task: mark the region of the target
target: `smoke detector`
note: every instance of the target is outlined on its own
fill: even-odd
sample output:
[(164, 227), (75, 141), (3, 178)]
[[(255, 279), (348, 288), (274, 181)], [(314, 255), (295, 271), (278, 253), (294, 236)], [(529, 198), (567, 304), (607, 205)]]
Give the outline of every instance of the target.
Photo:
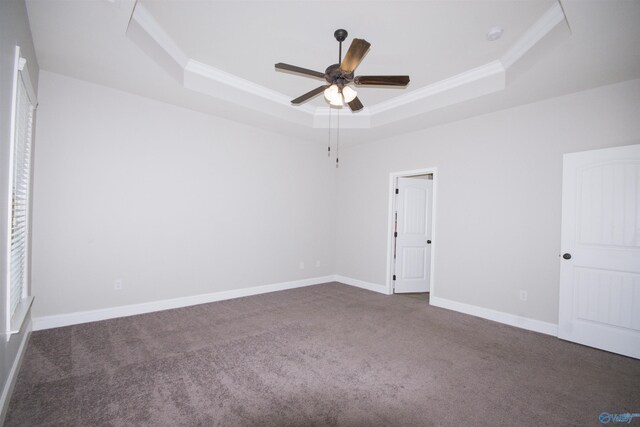
[(501, 38), (502, 35), (504, 31), (502, 27), (497, 26), (492, 28), (487, 32), (486, 37), (488, 41), (495, 41)]

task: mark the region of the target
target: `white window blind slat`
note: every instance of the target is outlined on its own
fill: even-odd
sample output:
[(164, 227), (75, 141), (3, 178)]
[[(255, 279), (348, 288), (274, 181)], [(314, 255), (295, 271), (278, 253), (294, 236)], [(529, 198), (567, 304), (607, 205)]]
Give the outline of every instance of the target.
[(31, 153), (33, 114), (34, 108), (30, 100), (26, 86), (19, 76), (17, 87), (17, 96), (15, 132), (13, 159), (12, 193), (10, 251), (10, 311), (12, 318), (17, 307), (25, 295), (27, 272), (27, 252), (28, 212), (31, 166)]

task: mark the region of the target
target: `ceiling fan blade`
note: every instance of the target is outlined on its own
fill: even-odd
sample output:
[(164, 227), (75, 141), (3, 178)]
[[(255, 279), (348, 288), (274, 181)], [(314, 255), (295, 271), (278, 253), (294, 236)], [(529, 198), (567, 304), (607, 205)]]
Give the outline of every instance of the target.
[(288, 64), (282, 63), (276, 63), (274, 68), (282, 70), (289, 71), (307, 76), (324, 79), (326, 74), (319, 72), (299, 67)]
[(358, 111), (362, 109), (363, 107), (363, 105), (357, 96), (352, 101), (348, 103), (349, 106), (352, 111)]
[(373, 85), (396, 86), (407, 86), (410, 80), (409, 76), (404, 75), (404, 76), (399, 75), (397, 76), (355, 76), (354, 83), (358, 85)]
[(363, 39), (353, 39), (348, 51), (347, 52), (340, 65), (340, 70), (347, 74), (351, 73), (355, 70), (362, 60), (371, 45), (370, 43)]
[(290, 102), (293, 104), (300, 104), (307, 100), (312, 98), (323, 92), (324, 90), (330, 86), (331, 85), (323, 85), (295, 99)]

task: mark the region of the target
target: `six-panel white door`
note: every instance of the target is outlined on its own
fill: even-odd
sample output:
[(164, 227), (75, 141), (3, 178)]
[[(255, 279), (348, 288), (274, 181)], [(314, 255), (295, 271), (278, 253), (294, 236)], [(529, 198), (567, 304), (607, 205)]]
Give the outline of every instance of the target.
[(396, 199), (397, 221), (395, 276), (396, 276), (394, 293), (404, 293), (428, 292), (430, 287), (431, 241), (431, 215), (433, 184), (432, 180), (421, 178), (398, 178), (398, 194)]
[(559, 319), (559, 337), (568, 340), (640, 359), (640, 145), (634, 145), (607, 149), (565, 154), (563, 166), (562, 226), (561, 244), (562, 248)]

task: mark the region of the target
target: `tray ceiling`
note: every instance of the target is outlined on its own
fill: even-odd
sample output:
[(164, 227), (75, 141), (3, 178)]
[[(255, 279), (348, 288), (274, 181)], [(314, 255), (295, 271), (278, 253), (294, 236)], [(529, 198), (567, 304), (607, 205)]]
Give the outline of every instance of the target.
[[(366, 39), (373, 45), (355, 74), (410, 74), (411, 86), (405, 90), (389, 88), (360, 88), (359, 92), (365, 105), (370, 106), (483, 65), (499, 58), (552, 6), (553, 0), (528, 0), (515, 2), (493, 1), (408, 1), (341, 2), (307, 1), (287, 2), (277, 1), (193, 2), (187, 6), (182, 2), (169, 2), (142, 0), (138, 3), (143, 6), (189, 58), (282, 93), (293, 99), (317, 86), (315, 80), (274, 71), (273, 65), (280, 61), (324, 72), (327, 66), (337, 63), (338, 45), (332, 34), (336, 28), (345, 28), (350, 34), (344, 44), (346, 49), (354, 37)], [(504, 36), (498, 41), (488, 42), (485, 37), (487, 30), (498, 25), (505, 28)], [(327, 106), (321, 96), (311, 101), (314, 106)]]
[[(348, 29), (347, 48), (352, 37), (365, 38), (373, 45), (356, 74), (410, 74), (412, 83), (405, 89), (359, 88), (359, 95), (366, 107), (361, 113), (342, 112), (345, 141), (363, 142), (567, 93), (640, 77), (640, 54), (636, 46), (640, 38), (640, 2), (610, 0), (454, 1), (283, 1), (45, 0), (26, 0), (36, 51), (41, 68), (256, 126), (310, 140), (326, 140), (328, 107), (321, 96), (300, 107), (290, 106), (289, 100), (317, 86), (319, 81), (274, 70), (275, 62), (285, 62), (322, 71), (337, 60), (337, 43), (332, 35), (336, 28)], [(504, 37), (492, 43), (484, 36), (493, 25), (504, 27)]]

